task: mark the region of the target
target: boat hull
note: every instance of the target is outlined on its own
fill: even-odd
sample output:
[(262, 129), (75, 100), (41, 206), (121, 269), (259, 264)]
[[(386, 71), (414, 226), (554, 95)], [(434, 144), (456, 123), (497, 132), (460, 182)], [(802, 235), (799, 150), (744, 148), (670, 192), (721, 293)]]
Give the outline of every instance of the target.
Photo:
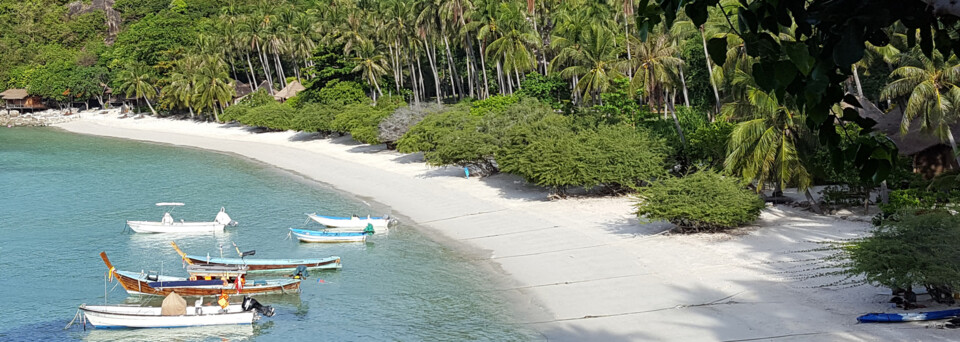
[(140, 233), (201, 233), (222, 232), (226, 228), (224, 224), (213, 222), (181, 222), (165, 223), (149, 221), (127, 221), (127, 225), (135, 232)]
[(161, 316), (161, 307), (109, 306), (84, 306), (80, 307), (89, 322), (96, 328), (104, 329), (117, 328), (162, 328), (219, 325), (251, 324), (259, 318), (254, 311), (243, 311), (241, 305), (228, 305), (226, 313), (221, 313), (219, 306), (186, 307), (186, 315), (172, 316)]
[(243, 265), (248, 267), (248, 273), (259, 272), (288, 271), (294, 270), (299, 266), (303, 266), (310, 270), (329, 270), (342, 268), (340, 257), (334, 257), (318, 259), (287, 259), (277, 260), (259, 259), (243, 260), (235, 258), (210, 258), (209, 261), (205, 258), (195, 256), (187, 255), (185, 256), (192, 264), (201, 265), (234, 266)]
[(365, 228), (369, 224), (376, 228), (386, 228), (389, 226), (391, 219), (382, 217), (360, 218), (336, 217), (325, 216), (312, 214), (308, 214), (309, 218), (316, 222), (328, 227), (343, 228)]
[(327, 232), (295, 229), (291, 229), (292, 234), (301, 242), (330, 243), (362, 242), (365, 242), (368, 234), (362, 233), (353, 233)]
[(952, 309), (948, 310), (913, 313), (874, 313), (863, 315), (857, 318), (859, 323), (881, 323), (898, 322), (919, 321), (936, 320), (956, 317), (960, 315), (960, 309)]
[(129, 294), (140, 295), (150, 295), (165, 296), (173, 292), (181, 296), (217, 296), (223, 293), (232, 296), (270, 294), (279, 294), (298, 293), (300, 288), (300, 280), (292, 279), (268, 280), (257, 280), (247, 281), (238, 294), (236, 284), (229, 281), (225, 287), (221, 281), (190, 281), (185, 278), (181, 278), (161, 276), (156, 280), (149, 280), (138, 274), (120, 271), (114, 271), (120, 283)]

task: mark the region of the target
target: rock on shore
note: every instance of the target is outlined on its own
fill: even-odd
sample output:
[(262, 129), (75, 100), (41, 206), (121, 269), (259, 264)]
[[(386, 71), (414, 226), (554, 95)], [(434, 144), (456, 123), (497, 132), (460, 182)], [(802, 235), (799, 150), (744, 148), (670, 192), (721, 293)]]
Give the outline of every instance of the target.
[(34, 127), (45, 126), (70, 121), (74, 119), (78, 113), (74, 111), (71, 112), (53, 109), (31, 113), (22, 113), (12, 110), (8, 112), (5, 110), (0, 110), (0, 126), (12, 127), (21, 126), (30, 126)]

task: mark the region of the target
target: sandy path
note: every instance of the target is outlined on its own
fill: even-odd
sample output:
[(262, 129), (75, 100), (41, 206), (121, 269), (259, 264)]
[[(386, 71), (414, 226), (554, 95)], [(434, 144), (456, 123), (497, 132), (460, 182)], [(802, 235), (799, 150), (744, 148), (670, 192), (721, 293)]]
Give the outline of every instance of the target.
[(217, 151), (234, 153), (296, 172), (336, 188), (389, 206), (391, 210), (468, 248), (503, 270), (510, 294), (522, 299), (516, 306), (527, 314), (523, 323), (542, 333), (549, 340), (565, 341), (708, 340), (733, 341), (756, 340), (951, 340), (959, 336), (952, 331), (924, 328), (929, 324), (856, 325), (857, 314), (890, 310), (884, 290), (870, 286), (848, 287), (819, 287), (837, 280), (830, 277), (815, 277), (816, 258), (824, 256), (817, 241), (843, 239), (861, 235), (869, 229), (868, 224), (812, 215), (792, 208), (776, 207), (765, 209), (757, 229), (742, 236), (657, 236), (665, 224), (642, 224), (630, 214), (632, 203), (629, 198), (577, 199), (546, 202), (546, 193), (509, 175), (464, 179), (462, 169), (428, 167), (415, 155), (402, 155), (376, 146), (360, 145), (347, 138), (319, 139), (304, 133), (282, 132), (255, 134), (245, 127), (160, 119), (117, 119), (115, 114), (85, 114), (78, 120), (57, 125), (71, 132), (197, 147)]

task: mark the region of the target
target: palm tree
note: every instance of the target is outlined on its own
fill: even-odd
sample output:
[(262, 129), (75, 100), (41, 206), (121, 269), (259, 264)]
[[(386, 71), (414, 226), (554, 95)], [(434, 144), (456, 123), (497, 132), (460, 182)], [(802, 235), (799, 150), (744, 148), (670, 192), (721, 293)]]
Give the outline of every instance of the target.
[(582, 32), (580, 40), (581, 44), (577, 48), (569, 47), (561, 51), (551, 64), (553, 65), (570, 63), (571, 65), (561, 70), (560, 75), (566, 78), (576, 77), (579, 81), (576, 88), (585, 99), (589, 99), (595, 102), (599, 101), (600, 94), (607, 90), (613, 80), (622, 77), (620, 70), (628, 66), (628, 62), (619, 58), (623, 48), (617, 44), (617, 40), (612, 31), (601, 25), (594, 24)]
[(157, 114), (155, 110), (150, 103), (150, 99), (156, 98), (158, 94), (157, 89), (153, 86), (156, 82), (156, 77), (152, 74), (147, 66), (142, 64), (136, 64), (132, 66), (124, 69), (118, 74), (118, 80), (120, 83), (118, 90), (127, 97), (134, 96), (137, 100), (144, 98), (153, 115)]
[(499, 22), (502, 35), (492, 42), (488, 47), (487, 53), (502, 63), (506, 79), (510, 80), (510, 72), (514, 72), (516, 77), (516, 83), (519, 88), (520, 74), (536, 67), (536, 60), (532, 50), (538, 48), (541, 44), (539, 37), (524, 18), (521, 12), (510, 7), (504, 2), (501, 6)]
[[(819, 214), (820, 210), (808, 189), (812, 183), (812, 178), (798, 152), (798, 145), (807, 133), (804, 121), (804, 114), (789, 103), (783, 104), (776, 98), (754, 87), (749, 87), (748, 96), (737, 102), (725, 104), (723, 110), (747, 112), (753, 113), (753, 117), (749, 120), (738, 123), (731, 134), (728, 146), (728, 155), (724, 163), (727, 172), (740, 176), (748, 182), (756, 181), (758, 192), (763, 190), (767, 184), (773, 184), (775, 197), (788, 185), (796, 185), (798, 190), (802, 191)], [(737, 106), (749, 108), (745, 110), (732, 108)]]
[(667, 34), (652, 34), (644, 43), (631, 39), (628, 44), (635, 44), (633, 64), (635, 69), (633, 83), (634, 87), (644, 89), (644, 95), (652, 108), (658, 108), (668, 101), (665, 95), (657, 101), (659, 94), (664, 94), (672, 84), (675, 78), (674, 71), (684, 63), (678, 56), (676, 47)]
[(379, 86), (378, 79), (387, 73), (386, 60), (384, 56), (376, 51), (372, 41), (366, 41), (357, 51), (358, 56), (352, 59), (356, 66), (352, 71), (356, 72), (360, 71), (363, 77), (375, 88), (371, 89), (373, 101), (376, 102), (378, 92), (381, 97), (383, 94)]
[(177, 61), (177, 67), (175, 71), (171, 73), (168, 84), (161, 89), (161, 97), (173, 107), (184, 106), (188, 108), (191, 118), (194, 118), (193, 103), (193, 97), (196, 90), (196, 78), (200, 65), (200, 59), (196, 56), (187, 56)]
[(206, 108), (212, 111), (215, 121), (219, 122), (219, 119), (217, 110), (218, 106), (222, 110), (235, 94), (234, 81), (230, 79), (225, 67), (223, 61), (215, 57), (211, 56), (204, 60), (199, 69), (196, 75), (196, 90), (191, 100), (196, 106), (199, 112), (203, 112)]
[(890, 77), (896, 78), (884, 88), (881, 94), (881, 99), (894, 99), (906, 96), (908, 98), (901, 124), (901, 132), (905, 135), (914, 120), (919, 118), (921, 132), (931, 133), (943, 141), (948, 141), (954, 153), (956, 160), (960, 164), (960, 154), (950, 125), (960, 122), (960, 62), (954, 57), (946, 59), (935, 50), (933, 58), (928, 58), (922, 54), (914, 52), (909, 55), (910, 59), (906, 64), (894, 70)]

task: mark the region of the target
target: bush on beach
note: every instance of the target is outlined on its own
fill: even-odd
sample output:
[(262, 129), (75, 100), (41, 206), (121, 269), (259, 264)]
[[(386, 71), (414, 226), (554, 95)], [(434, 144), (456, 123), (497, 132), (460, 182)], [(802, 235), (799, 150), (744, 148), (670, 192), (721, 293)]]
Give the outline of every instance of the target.
[(717, 231), (741, 226), (756, 221), (764, 204), (758, 195), (747, 189), (735, 178), (727, 177), (711, 171), (700, 171), (681, 178), (670, 177), (655, 182), (648, 187), (640, 189), (636, 206), (638, 216), (653, 220), (663, 220), (673, 223), (683, 232)]
[(895, 289), (910, 289), (916, 286), (925, 286), (936, 301), (952, 301), (952, 289), (960, 288), (960, 250), (956, 247), (960, 240), (960, 218), (946, 210), (932, 210), (922, 212), (911, 211), (900, 213), (898, 220), (885, 220), (871, 235), (843, 245), (841, 249), (843, 254), (848, 260), (846, 273), (852, 276), (863, 276), (866, 282)]

